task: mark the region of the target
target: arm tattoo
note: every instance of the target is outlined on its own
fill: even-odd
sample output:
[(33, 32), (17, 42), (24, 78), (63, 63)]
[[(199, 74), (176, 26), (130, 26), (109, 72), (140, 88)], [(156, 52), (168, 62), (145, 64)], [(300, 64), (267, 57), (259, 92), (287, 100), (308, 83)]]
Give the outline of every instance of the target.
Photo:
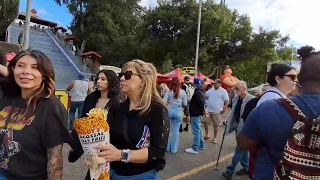
[(48, 180), (62, 180), (63, 163), (62, 150), (63, 145), (61, 144), (47, 150), (48, 163), (47, 164), (47, 170)]

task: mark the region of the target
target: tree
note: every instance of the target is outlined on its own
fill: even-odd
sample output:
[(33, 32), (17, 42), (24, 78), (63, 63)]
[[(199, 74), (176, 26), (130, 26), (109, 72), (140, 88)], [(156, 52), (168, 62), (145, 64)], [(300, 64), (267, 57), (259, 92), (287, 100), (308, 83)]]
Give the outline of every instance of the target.
[(68, 0), (54, 0), (54, 2), (55, 2), (60, 6), (63, 4), (67, 4), (68, 2)]
[(0, 2), (0, 37), (0, 41), (5, 41), (6, 33), (6, 31), (9, 26), (14, 20), (18, 15), (19, 3), (21, 2), (18, 0), (3, 0), (1, 1)]

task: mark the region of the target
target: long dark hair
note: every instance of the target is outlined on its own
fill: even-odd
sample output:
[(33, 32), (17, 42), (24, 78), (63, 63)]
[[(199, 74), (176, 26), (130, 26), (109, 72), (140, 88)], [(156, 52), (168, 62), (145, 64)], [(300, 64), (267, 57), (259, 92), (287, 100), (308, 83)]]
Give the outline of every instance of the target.
[(40, 88), (36, 89), (32, 96), (28, 98), (26, 111), (23, 117), (30, 117), (33, 115), (37, 105), (45, 98), (48, 98), (55, 93), (55, 82), (54, 84), (55, 76), (54, 69), (52, 64), (50, 60), (45, 54), (40, 51), (36, 50), (32, 50), (28, 51), (22, 51), (17, 54), (9, 64), (8, 67), (9, 74), (8, 77), (8, 86), (10, 87), (10, 91), (8, 92), (8, 96), (15, 97), (21, 96), (21, 88), (16, 82), (14, 78), (14, 74), (13, 70), (20, 59), (21, 58), (25, 56), (29, 56), (34, 58), (35, 59), (36, 59), (39, 72), (42, 74), (43, 78), (42, 84), (41, 84)]
[(179, 95), (179, 90), (180, 92), (181, 85), (180, 81), (178, 77), (173, 77), (175, 78), (172, 78), (170, 86), (170, 88), (173, 92), (174, 94), (174, 98), (177, 99), (178, 99)]
[[(106, 76), (108, 83), (108, 95), (107, 93), (108, 98), (111, 98), (115, 96), (119, 96), (120, 94), (120, 83), (119, 78), (115, 72), (111, 70), (100, 70), (97, 74), (96, 78), (97, 76), (98, 77), (100, 73), (106, 74), (104, 75)], [(93, 93), (96, 93), (97, 96), (101, 97), (101, 92), (98, 90), (97, 90)], [(98, 79), (97, 77), (95, 82), (96, 83)]]

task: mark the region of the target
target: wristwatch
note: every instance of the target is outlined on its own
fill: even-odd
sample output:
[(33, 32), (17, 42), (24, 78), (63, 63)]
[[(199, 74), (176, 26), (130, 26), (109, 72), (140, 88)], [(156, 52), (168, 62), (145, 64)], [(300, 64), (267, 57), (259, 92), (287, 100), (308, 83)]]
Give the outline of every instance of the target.
[(127, 150), (121, 150), (121, 162), (127, 163), (130, 162), (131, 158), (131, 153), (130, 149), (125, 149)]

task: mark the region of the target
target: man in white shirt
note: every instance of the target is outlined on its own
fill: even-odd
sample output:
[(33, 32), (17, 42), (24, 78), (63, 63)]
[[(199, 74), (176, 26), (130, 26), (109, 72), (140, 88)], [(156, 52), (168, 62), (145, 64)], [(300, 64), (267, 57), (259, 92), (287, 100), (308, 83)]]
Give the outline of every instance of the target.
[(216, 79), (214, 83), (214, 88), (212, 88), (206, 92), (206, 99), (207, 97), (206, 105), (206, 109), (207, 115), (206, 113), (205, 128), (205, 134), (204, 138), (209, 140), (209, 132), (208, 127), (211, 122), (213, 125), (213, 134), (214, 134), (212, 143), (217, 143), (217, 138), (219, 127), (220, 124), (221, 126), (221, 115), (225, 113), (227, 109), (229, 102), (229, 97), (227, 91), (223, 88), (221, 86), (221, 81), (220, 79)]

